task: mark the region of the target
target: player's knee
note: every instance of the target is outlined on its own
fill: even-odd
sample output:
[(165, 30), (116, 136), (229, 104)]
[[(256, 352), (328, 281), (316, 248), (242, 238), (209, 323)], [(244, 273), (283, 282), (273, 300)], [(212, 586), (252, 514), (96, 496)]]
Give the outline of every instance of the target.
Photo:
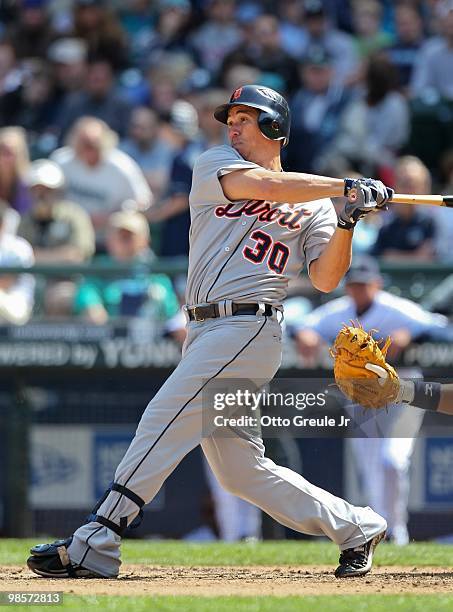
[(240, 496), (245, 487), (245, 484), (241, 482), (241, 477), (233, 473), (221, 472), (220, 474), (216, 474), (218, 480), (220, 484), (225, 490), (234, 495)]

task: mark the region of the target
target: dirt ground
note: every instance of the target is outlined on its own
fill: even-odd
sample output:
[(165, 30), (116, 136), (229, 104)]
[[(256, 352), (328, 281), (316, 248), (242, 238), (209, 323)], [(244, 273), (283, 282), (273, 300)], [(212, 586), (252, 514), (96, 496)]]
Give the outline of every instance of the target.
[(372, 572), (363, 578), (337, 580), (331, 575), (334, 568), (321, 566), (279, 567), (179, 567), (135, 565), (123, 565), (119, 579), (113, 580), (84, 580), (44, 579), (34, 575), (26, 568), (18, 566), (0, 566), (0, 591), (56, 591), (80, 595), (191, 595), (210, 596), (231, 595), (268, 596), (377, 593), (394, 594), (413, 593), (430, 594), (452, 593), (453, 589), (453, 569), (434, 567), (396, 567), (374, 568)]

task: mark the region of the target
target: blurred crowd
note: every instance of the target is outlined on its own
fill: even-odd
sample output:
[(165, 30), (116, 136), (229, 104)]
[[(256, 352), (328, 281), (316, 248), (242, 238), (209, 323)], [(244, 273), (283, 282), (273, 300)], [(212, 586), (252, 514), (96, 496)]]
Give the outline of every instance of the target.
[[(105, 264), (137, 264), (157, 256), (187, 255), (189, 224), (188, 198), (194, 159), (207, 148), (225, 142), (224, 126), (213, 119), (212, 110), (225, 101), (237, 86), (254, 83), (274, 87), (288, 98), (292, 113), (291, 139), (283, 153), (284, 169), (342, 177), (367, 175), (379, 178), (403, 193), (452, 193), (453, 184), (453, 0), (260, 0), (4, 0), (0, 5), (0, 265), (73, 264), (95, 261)], [(180, 335), (179, 304), (183, 299), (183, 282), (171, 283), (166, 276), (145, 274), (138, 264), (138, 274), (122, 279), (54, 279), (46, 285), (37, 305), (33, 278), (8, 276), (0, 281), (0, 321), (21, 324), (34, 312), (47, 316), (78, 316), (99, 324), (112, 317), (148, 313), (169, 323), (168, 333)], [(388, 213), (369, 216), (358, 225), (354, 238), (354, 251), (397, 261), (452, 261), (453, 215), (448, 211), (395, 205)]]

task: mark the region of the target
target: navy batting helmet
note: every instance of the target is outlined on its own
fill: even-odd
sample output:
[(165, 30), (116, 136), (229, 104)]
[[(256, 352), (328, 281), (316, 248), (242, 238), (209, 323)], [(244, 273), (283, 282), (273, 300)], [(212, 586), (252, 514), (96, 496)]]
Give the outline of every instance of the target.
[(235, 90), (232, 95), (229, 102), (216, 108), (214, 112), (214, 117), (219, 121), (225, 124), (227, 123), (228, 113), (229, 109), (234, 106), (243, 105), (254, 108), (259, 109), (258, 124), (260, 129), (264, 136), (272, 140), (281, 140), (284, 147), (288, 142), (290, 130), (290, 112), (287, 102), (284, 97), (277, 92), (269, 88), (256, 85), (246, 85)]

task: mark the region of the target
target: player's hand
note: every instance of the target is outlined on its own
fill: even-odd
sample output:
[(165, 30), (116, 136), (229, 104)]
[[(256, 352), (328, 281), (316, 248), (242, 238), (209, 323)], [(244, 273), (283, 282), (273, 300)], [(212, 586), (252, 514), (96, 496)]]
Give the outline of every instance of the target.
[(344, 229), (352, 229), (361, 218), (378, 209), (387, 209), (387, 202), (393, 197), (393, 189), (387, 187), (380, 181), (369, 179), (351, 179), (347, 178), (345, 181), (345, 195), (348, 199), (343, 210), (339, 215), (338, 226)]
[[(414, 382), (410, 380), (406, 380), (399, 378), (394, 382), (397, 386), (397, 392), (394, 401), (395, 404), (407, 403), (411, 403), (414, 397)], [(378, 384), (381, 386), (385, 385), (386, 381), (388, 378), (388, 374), (385, 369), (376, 364), (366, 363), (365, 368), (377, 375)]]
[(392, 331), (392, 343), (388, 351), (387, 355), (390, 361), (395, 361), (406, 348), (408, 347), (412, 340), (412, 336), (410, 332), (406, 328), (403, 328)]

